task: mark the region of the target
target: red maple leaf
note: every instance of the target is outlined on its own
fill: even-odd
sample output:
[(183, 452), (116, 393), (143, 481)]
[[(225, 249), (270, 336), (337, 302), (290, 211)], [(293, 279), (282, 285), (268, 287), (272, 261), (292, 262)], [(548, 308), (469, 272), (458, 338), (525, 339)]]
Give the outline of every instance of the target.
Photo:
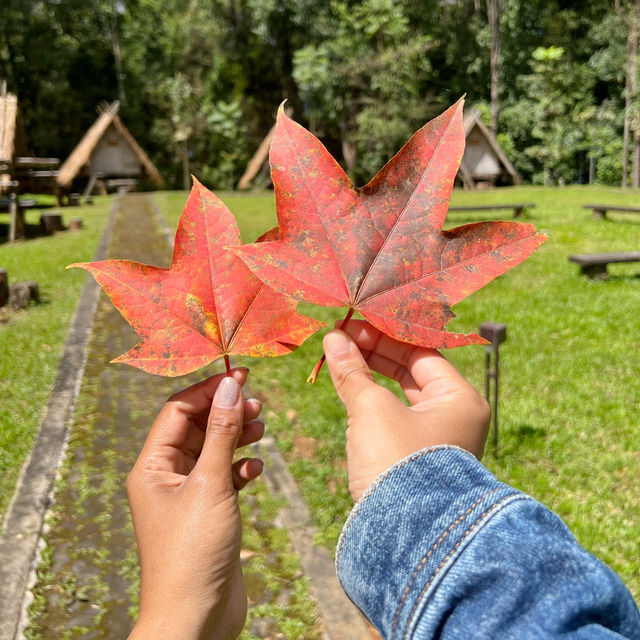
[(128, 322), (132, 325), (142, 340), (129, 351), (113, 361), (129, 364), (150, 373), (168, 376), (184, 375), (206, 365), (224, 355), (228, 366), (228, 354), (252, 356), (276, 356), (289, 353), (323, 325), (319, 322), (296, 312), (297, 302), (264, 285), (239, 258), (225, 248), (241, 245), (240, 234), (233, 215), (219, 198), (195, 181), (179, 222), (171, 266), (166, 269), (126, 260), (111, 260), (69, 265), (90, 271)]
[(259, 278), (274, 288), (297, 299), (325, 306), (346, 306), (358, 312), (381, 331), (401, 341), (427, 347), (444, 348), (487, 342), (478, 335), (447, 332), (445, 326), (454, 316), (450, 307), (525, 259), (547, 239), (530, 224), (490, 221), (443, 230), (453, 184), (463, 153), (465, 140), (461, 101), (419, 130), (364, 188), (356, 189), (332, 156), (314, 136), (279, 110), (270, 156), (280, 236), (280, 240), (236, 247), (235, 251)]

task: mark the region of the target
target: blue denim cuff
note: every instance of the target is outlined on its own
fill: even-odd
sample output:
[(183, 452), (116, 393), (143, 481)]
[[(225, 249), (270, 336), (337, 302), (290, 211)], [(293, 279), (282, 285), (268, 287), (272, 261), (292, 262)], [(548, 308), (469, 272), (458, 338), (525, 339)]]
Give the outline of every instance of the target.
[(500, 482), (468, 452), (454, 446), (440, 446), (422, 450), (398, 462), (378, 478), (356, 504), (344, 527), (337, 546), (336, 567), (339, 579), (346, 593), (365, 614), (385, 638), (402, 638), (419, 617), (422, 609), (449, 569), (477, 533), (494, 514), (511, 501), (530, 498), (506, 484)]

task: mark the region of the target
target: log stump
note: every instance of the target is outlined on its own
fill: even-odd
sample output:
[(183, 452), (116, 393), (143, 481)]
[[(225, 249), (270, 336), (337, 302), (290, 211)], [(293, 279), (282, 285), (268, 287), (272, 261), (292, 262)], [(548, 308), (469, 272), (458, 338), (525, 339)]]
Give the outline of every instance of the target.
[(0, 307), (4, 306), (8, 303), (9, 299), (9, 287), (8, 272), (5, 268), (0, 268)]
[(41, 226), (44, 232), (48, 235), (50, 235), (57, 231), (64, 230), (64, 226), (62, 220), (62, 214), (59, 212), (49, 212), (41, 214), (40, 220)]
[(18, 310), (26, 308), (32, 300), (35, 303), (39, 302), (39, 287), (37, 282), (33, 281), (26, 281), (12, 284), (9, 288), (9, 304), (13, 310)]
[(71, 218), (69, 221), (68, 229), (74, 231), (81, 230), (83, 227), (83, 219), (81, 218)]
[(68, 197), (69, 206), (79, 206), (80, 204), (81, 193), (70, 193)]

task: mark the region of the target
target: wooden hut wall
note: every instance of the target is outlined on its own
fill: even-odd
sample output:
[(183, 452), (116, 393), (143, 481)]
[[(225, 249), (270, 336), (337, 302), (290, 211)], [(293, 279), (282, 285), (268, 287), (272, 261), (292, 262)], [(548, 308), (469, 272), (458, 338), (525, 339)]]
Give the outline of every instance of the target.
[(141, 162), (134, 150), (128, 142), (118, 131), (112, 122), (96, 145), (91, 155), (90, 162), (91, 172), (107, 175), (130, 176), (139, 176), (142, 172)]
[(474, 126), (467, 136), (463, 162), (467, 170), (474, 179), (481, 178), (488, 179), (495, 178), (502, 173), (503, 169), (499, 160), (486, 137), (478, 127)]

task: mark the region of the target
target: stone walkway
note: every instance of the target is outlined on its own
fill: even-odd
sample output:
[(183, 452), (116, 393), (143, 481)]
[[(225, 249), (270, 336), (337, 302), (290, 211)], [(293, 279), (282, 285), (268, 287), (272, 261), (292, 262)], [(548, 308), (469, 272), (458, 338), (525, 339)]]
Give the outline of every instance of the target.
[[(138, 566), (125, 489), (125, 478), (160, 407), (172, 392), (204, 377), (202, 371), (179, 381), (156, 377), (124, 365), (109, 365), (109, 361), (135, 344), (137, 336), (103, 294), (97, 305), (82, 385), (68, 441), (65, 458), (57, 478), (53, 505), (48, 512), (40, 547), (40, 560), (25, 637), (44, 640), (65, 638), (100, 639), (125, 638), (137, 611)], [(243, 639), (268, 638), (369, 638), (368, 632), (351, 605), (337, 596), (326, 566), (331, 556), (324, 550), (311, 556), (326, 558), (316, 586), (313, 581), (317, 568), (305, 566), (304, 540), (308, 532), (291, 532), (297, 554), (293, 553), (290, 541), (273, 523), (279, 511), (285, 522), (300, 520), (299, 514), (287, 515), (296, 501), (289, 495), (287, 508), (280, 497), (270, 495), (261, 481), (243, 498), (245, 532), (243, 559), (250, 600), (250, 613)], [(126, 258), (165, 267), (170, 263), (170, 249), (151, 196), (135, 194), (121, 197), (106, 257)], [(262, 447), (267, 458), (272, 455), (274, 470), (280, 466), (277, 449), (269, 441)], [(310, 596), (309, 588), (322, 601), (319, 608)], [(335, 622), (343, 631), (330, 631)], [(271, 488), (287, 483), (271, 481)], [(322, 616), (322, 610), (335, 613)]]

